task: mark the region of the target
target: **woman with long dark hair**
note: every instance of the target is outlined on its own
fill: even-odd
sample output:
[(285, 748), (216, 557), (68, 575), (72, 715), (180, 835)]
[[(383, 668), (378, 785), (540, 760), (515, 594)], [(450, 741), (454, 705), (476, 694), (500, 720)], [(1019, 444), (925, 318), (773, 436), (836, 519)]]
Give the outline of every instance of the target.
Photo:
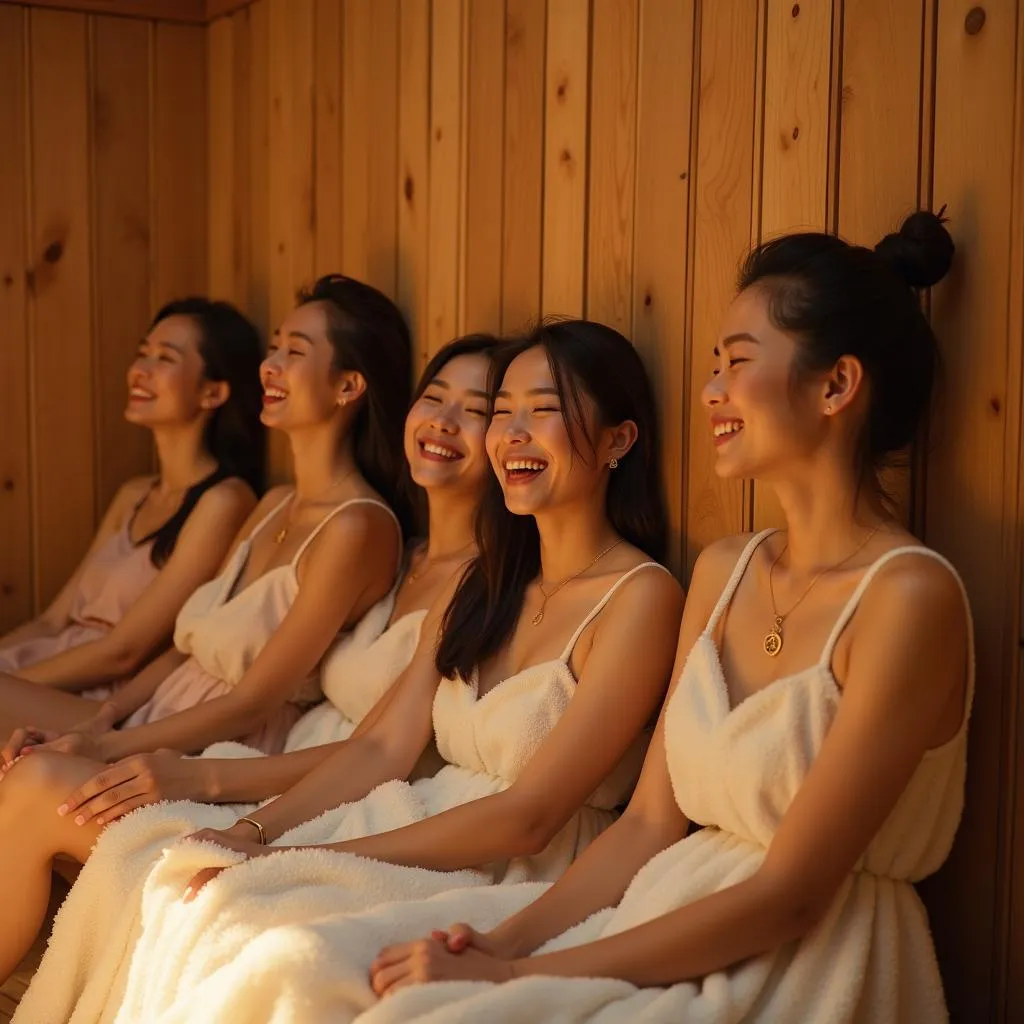
[[(284, 795), (238, 820), (227, 807), (206, 818), (223, 831), (205, 830), (171, 851), (151, 870), (169, 835), (194, 829), (190, 819), (143, 810), (109, 833), (123, 833), (110, 853), (133, 878), (146, 878), (146, 912), (140, 942), (131, 949), (132, 975), (122, 1014), (139, 1020), (161, 1015), (167, 997), (185, 1016), (204, 985), (175, 987), (174, 971), (188, 945), (199, 963), (209, 942), (229, 959), (261, 933), (272, 943), (276, 924), (296, 936), (316, 918), (343, 929), (349, 913), (380, 903), (417, 898), (456, 886), (555, 878), (607, 824), (635, 781), (643, 746), (641, 737), (664, 693), (683, 599), (677, 582), (649, 557), (662, 555), (665, 528), (651, 393), (640, 359), (628, 342), (608, 327), (579, 321), (549, 324), (497, 353), (493, 370), (493, 408), (486, 442), (492, 470), (478, 528), (479, 557), (439, 597), (427, 615), (412, 663), (349, 741)], [(331, 970), (336, 949), (329, 941), (315, 943), (321, 954), (296, 961), (301, 942), (272, 952), (280, 995), (249, 993), (244, 964), (218, 998), (227, 1016), (230, 999), (285, 1001), (295, 979), (314, 1007), (321, 994), (296, 978)], [(58, 953), (52, 978), (41, 985), (33, 1011), (60, 1016), (89, 994), (52, 981), (61, 974)], [(434, 777), (405, 782), (432, 738), (446, 764)], [(122, 970), (122, 956), (104, 958), (98, 941), (90, 985), (100, 989)], [(153, 1004), (142, 974), (156, 955), (168, 984)], [(67, 951), (96, 941), (84, 914)], [(230, 906), (260, 907), (240, 924)], [(626, 643), (642, 627), (648, 639), (640, 651)], [(187, 884), (191, 899), (183, 915), (180, 901)]]
[[(718, 341), (714, 374), (703, 391), (720, 477), (754, 479), (773, 487), (785, 513), (786, 529), (722, 540), (703, 551), (695, 569), (680, 636), (677, 675), (635, 796), (622, 818), (540, 900), (521, 908), (478, 899), (460, 924), (419, 942), (386, 950), (372, 967), (375, 991), (396, 994), (365, 1017), (369, 1023), (473, 1018), (492, 1022), (670, 1020), (897, 1024), (948, 1019), (927, 920), (912, 884), (938, 869), (949, 852), (963, 807), (966, 737), (974, 674), (970, 614), (961, 582), (948, 562), (912, 537), (888, 510), (878, 470), (915, 440), (928, 406), (937, 362), (937, 345), (914, 290), (940, 281), (950, 264), (954, 244), (936, 216), (919, 212), (872, 251), (823, 234), (797, 234), (770, 241), (751, 253)], [(430, 979), (512, 981), (499, 987), (437, 986), (399, 990)], [(449, 908), (433, 906), (432, 921), (441, 925)], [(687, 836), (690, 820), (706, 827)]]
[(230, 304), (192, 297), (168, 303), (156, 314), (129, 368), (126, 420), (153, 433), (158, 473), (126, 482), (115, 496), (82, 563), (44, 613), (0, 639), (0, 672), (102, 701), (119, 682), (133, 675), (170, 640), (176, 616), (189, 595), (217, 572), (235, 534), (263, 491), (264, 433), (259, 421), (261, 398), (258, 370), (262, 349), (256, 328)]
[(289, 729), (320, 694), (315, 669), (331, 643), (390, 591), (401, 555), (403, 527), (411, 519), (398, 483), (402, 461), (402, 420), (409, 396), (410, 338), (398, 308), (374, 288), (345, 277), (319, 279), (276, 331), (261, 369), (264, 423), (289, 437), (296, 485), (275, 488), (264, 497), (241, 530), (219, 576), (193, 593), (177, 617), (174, 645), (104, 703), (98, 715), (93, 702), (12, 679), (0, 679), (0, 724), (16, 731), (1, 754), (7, 768), (26, 747), (50, 746), (102, 762), (115, 762), (137, 753), (162, 749), (196, 752), (219, 740), (240, 739), (268, 753), (281, 750)]

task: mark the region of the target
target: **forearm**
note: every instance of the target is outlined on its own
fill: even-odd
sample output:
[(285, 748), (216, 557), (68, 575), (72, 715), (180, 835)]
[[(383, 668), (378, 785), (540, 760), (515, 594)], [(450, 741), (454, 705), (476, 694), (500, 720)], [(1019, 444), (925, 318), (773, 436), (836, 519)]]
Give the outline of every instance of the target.
[(187, 660), (187, 656), (172, 647), (165, 651), (132, 679), (119, 688), (107, 703), (116, 709), (115, 721), (123, 721), (152, 698), (161, 684)]
[(203, 767), (204, 791), (198, 796), (209, 803), (224, 803), (258, 802), (286, 792), (332, 757), (343, 745), (344, 741), (333, 743), (285, 754), (254, 758), (198, 758), (194, 761)]
[(536, 853), (546, 845), (547, 835), (533, 824), (530, 813), (520, 808), (504, 792), (473, 801), (394, 830), (332, 845), (334, 849), (400, 865), (442, 871), (458, 870)]
[(411, 768), (402, 773), (403, 764), (391, 757), (370, 737), (359, 737), (338, 743), (336, 752), (280, 797), (251, 815), (263, 825), (268, 841), (273, 841), (295, 826), (343, 804), (363, 798), (377, 786), (394, 778), (404, 778)]
[(42, 615), (25, 623), (6, 634), (0, 637), (0, 650), (11, 647), (19, 643), (29, 640), (52, 636), (59, 632), (59, 627), (52, 623)]
[(539, 899), (495, 928), (489, 935), (508, 957), (526, 956), (549, 940), (600, 910), (617, 904), (641, 867), (678, 837), (645, 823), (632, 821), (624, 815), (600, 835), (570, 867), (560, 880)]
[(767, 895), (757, 876), (608, 938), (553, 953), (514, 960), (515, 976), (546, 975), (569, 977), (606, 977), (624, 980), (638, 986), (664, 986), (700, 978), (776, 948), (802, 935), (810, 924), (771, 896)]
[(137, 670), (144, 656), (128, 648), (112, 633), (62, 652), (35, 664), (20, 673), (25, 679), (69, 692), (79, 692), (94, 686), (124, 678)]

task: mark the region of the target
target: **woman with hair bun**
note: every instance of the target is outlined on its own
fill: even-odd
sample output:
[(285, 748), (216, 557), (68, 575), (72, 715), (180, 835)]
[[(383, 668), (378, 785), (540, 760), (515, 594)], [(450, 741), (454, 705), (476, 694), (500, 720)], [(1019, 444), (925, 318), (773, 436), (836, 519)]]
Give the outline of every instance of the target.
[[(942, 1021), (947, 1015), (927, 919), (912, 884), (939, 869), (950, 850), (963, 807), (967, 725), (974, 681), (971, 617), (962, 584), (949, 563), (913, 538), (887, 510), (878, 470), (912, 443), (927, 411), (938, 359), (936, 341), (913, 290), (938, 282), (949, 268), (954, 246), (939, 217), (921, 212), (872, 251), (823, 234), (788, 235), (763, 244), (748, 257), (716, 347), (716, 366), (703, 392), (720, 478), (753, 480), (776, 491), (786, 528), (715, 542), (698, 559), (685, 609), (673, 685), (629, 809), (538, 900), (511, 905), (515, 890), (474, 893), (473, 911), (451, 926), (459, 894), (405, 909), (431, 937), (385, 948), (371, 967), (373, 990), (389, 997), (360, 1019), (368, 1023), (483, 1019), (493, 1024), (535, 1021), (872, 1022)], [(431, 980), (504, 982), (499, 985), (414, 985)]]
[(43, 613), (0, 639), (0, 672), (102, 702), (119, 682), (130, 677), (169, 641), (177, 615), (190, 593), (215, 575), (235, 535), (263, 491), (264, 432), (260, 422), (260, 338), (253, 324), (230, 304), (196, 297), (170, 302), (158, 311), (128, 368), (125, 420), (152, 433), (158, 465), (158, 473), (127, 481), (116, 494), (81, 565)]

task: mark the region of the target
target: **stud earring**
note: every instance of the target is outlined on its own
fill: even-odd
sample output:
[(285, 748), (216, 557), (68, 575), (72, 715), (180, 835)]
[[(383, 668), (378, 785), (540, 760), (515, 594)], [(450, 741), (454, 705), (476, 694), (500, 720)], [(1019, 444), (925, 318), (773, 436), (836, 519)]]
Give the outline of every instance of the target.
[(618, 468), (619, 463), (617, 458), (614, 457), (610, 459), (608, 464), (610, 469), (614, 470)]

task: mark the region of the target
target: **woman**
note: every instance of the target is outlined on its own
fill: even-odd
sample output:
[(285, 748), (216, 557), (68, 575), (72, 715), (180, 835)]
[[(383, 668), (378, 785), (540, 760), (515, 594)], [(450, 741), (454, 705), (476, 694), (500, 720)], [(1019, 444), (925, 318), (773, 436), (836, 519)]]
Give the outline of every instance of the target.
[(260, 422), (260, 339), (254, 326), (230, 304), (192, 297), (167, 304), (157, 313), (129, 369), (126, 420), (152, 432), (158, 467), (157, 474), (125, 482), (113, 500), (82, 563), (44, 613), (0, 639), (0, 672), (102, 701), (120, 681), (134, 674), (169, 641), (176, 616), (190, 593), (214, 576), (237, 532), (263, 490), (264, 435)]
[[(659, 725), (637, 792), (626, 813), (534, 904), (450, 900), (467, 922), (425, 941), (386, 949), (372, 965), (373, 988), (387, 998), (365, 1020), (609, 1021), (638, 1020), (869, 1022), (941, 1021), (947, 1016), (926, 917), (911, 884), (938, 869), (950, 849), (962, 809), (967, 720), (974, 686), (970, 616), (961, 582), (946, 561), (914, 540), (888, 512), (879, 484), (878, 467), (913, 440), (926, 412), (937, 361), (936, 342), (912, 289), (938, 282), (949, 267), (954, 245), (937, 217), (918, 212), (873, 252), (823, 235), (792, 235), (767, 243), (749, 257), (718, 344), (716, 373), (704, 390), (722, 478), (751, 478), (773, 485), (786, 516), (786, 529), (721, 541), (704, 551), (695, 570), (680, 637), (677, 680)], [(512, 980), (507, 985), (402, 987), (430, 979)], [(418, 928), (453, 919), (446, 906), (419, 908)], [(706, 827), (687, 837), (688, 820)]]
[[(66, 974), (60, 929), (54, 934), (52, 963), (27, 996), (30, 1018), (112, 1010), (126, 987), (121, 1013), (128, 1019), (158, 1018), (166, 1001), (187, 1017), (207, 984), (186, 982), (176, 968), (217, 946), (214, 970), (228, 948), (269, 949), (279, 981), (271, 1001), (292, 1001), (297, 977), (305, 1013), (312, 1004), (304, 978), (330, 976), (331, 942), (283, 942), (283, 935), (385, 901), (408, 899), (453, 887), (555, 877), (604, 826), (636, 777), (638, 738), (665, 690), (681, 602), (678, 585), (643, 552), (661, 553), (664, 525), (649, 387), (636, 351), (616, 332), (584, 321), (547, 326), (499, 353), (493, 371), (498, 386), (486, 446), (495, 475), (484, 496), (478, 533), (480, 557), (430, 610), (413, 661), (360, 732), (304, 781), (237, 824), (228, 809), (211, 808), (206, 823), (231, 827), (173, 848), (148, 875), (139, 942), (99, 937), (83, 913), (64, 956), (95, 950), (87, 986)], [(144, 874), (172, 839), (191, 826), (165, 811), (158, 825), (145, 809), (100, 839), (112, 864)], [(433, 736), (447, 764), (435, 777), (402, 783)], [(261, 1002), (260, 1019), (274, 1015), (247, 969), (252, 953), (234, 961), (238, 984)], [(120, 883), (109, 874), (95, 879), (91, 899), (108, 905)], [(155, 956), (161, 963), (161, 993), (146, 991), (144, 973)], [(623, 642), (643, 624), (651, 631), (642, 651), (626, 650)], [(182, 890), (198, 868), (216, 864), (191, 886), (198, 899), (183, 905)], [(127, 913), (116, 923), (115, 937), (138, 927)], [(229, 983), (216, 998), (225, 1007), (240, 990)], [(206, 888), (200, 884), (223, 867), (244, 860)], [(272, 858), (254, 839), (277, 843)]]
[[(332, 753), (338, 741), (346, 740), (411, 661), (427, 611), (452, 578), (475, 555), (474, 518), (489, 468), (484, 447), (488, 372), (496, 340), (486, 336), (473, 336), (452, 342), (437, 353), (423, 373), (405, 424), (405, 449), (411, 480), (425, 494), (427, 539), (413, 551), (398, 586), (368, 612), (325, 656), (319, 674), (327, 700), (306, 714), (289, 733), (284, 754), (255, 761), (241, 760), (259, 752), (233, 743), (215, 744), (198, 759), (182, 758), (172, 751), (135, 755), (97, 773), (88, 763), (70, 761), (51, 773), (48, 799), (36, 789), (29, 818), (21, 817), (19, 856), (47, 863), (66, 843), (61, 831), (67, 827), (102, 826), (143, 805), (163, 799), (187, 799), (236, 804), (267, 799), (290, 788)], [(66, 823), (52, 820), (55, 807)], [(3, 806), (0, 802), (0, 837), (3, 833)]]
[[(289, 436), (296, 486), (273, 489), (254, 510), (219, 576), (193, 593), (177, 618), (174, 647), (156, 659), (90, 718), (91, 701), (13, 680), (0, 680), (0, 723), (14, 727), (26, 722), (66, 735), (52, 740), (58, 749), (105, 763), (160, 749), (196, 752), (221, 739), (240, 739), (267, 753), (280, 751), (291, 726), (319, 695), (314, 670), (331, 643), (391, 590), (401, 552), (401, 534), (392, 508), (403, 508), (396, 483), (400, 475), (403, 414), (408, 402), (409, 334), (397, 308), (375, 289), (345, 277), (326, 277), (317, 282), (277, 331), (261, 368), (264, 424)], [(8, 769), (32, 734), (19, 729), (2, 753)]]

